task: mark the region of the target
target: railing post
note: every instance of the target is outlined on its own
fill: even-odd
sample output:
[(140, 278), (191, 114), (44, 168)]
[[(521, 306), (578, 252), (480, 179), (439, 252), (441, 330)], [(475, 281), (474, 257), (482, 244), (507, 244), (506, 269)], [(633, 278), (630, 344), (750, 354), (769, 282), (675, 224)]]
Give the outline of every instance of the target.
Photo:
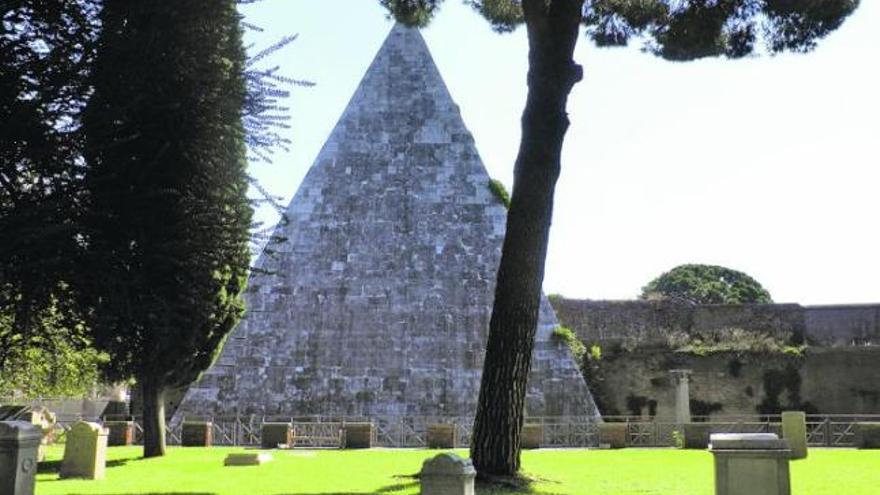
[(829, 447), (833, 445), (830, 419), (826, 416), (823, 422), (824, 432), (825, 446)]

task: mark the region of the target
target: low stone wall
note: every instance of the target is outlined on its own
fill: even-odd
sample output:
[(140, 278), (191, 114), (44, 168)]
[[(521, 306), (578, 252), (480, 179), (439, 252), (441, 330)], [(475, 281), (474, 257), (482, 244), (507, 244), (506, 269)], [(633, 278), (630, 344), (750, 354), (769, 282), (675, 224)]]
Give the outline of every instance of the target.
[(551, 302), (561, 322), (576, 332), (583, 341), (602, 345), (621, 344), (630, 347), (666, 344), (671, 336), (682, 333), (708, 335), (730, 328), (740, 328), (748, 331), (765, 333), (781, 340), (789, 340), (795, 343), (807, 342), (814, 345), (827, 346), (880, 345), (880, 304), (862, 305), (804, 306), (795, 304), (697, 305), (668, 300), (649, 301), (641, 300), (607, 301), (580, 300), (552, 297)]

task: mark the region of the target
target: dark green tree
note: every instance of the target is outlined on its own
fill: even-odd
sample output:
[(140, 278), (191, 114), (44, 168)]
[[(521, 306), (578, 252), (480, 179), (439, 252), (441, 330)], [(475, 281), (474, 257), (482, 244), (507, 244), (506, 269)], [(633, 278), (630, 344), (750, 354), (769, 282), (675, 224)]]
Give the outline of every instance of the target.
[(10, 358), (19, 369), (26, 354), (63, 352), (79, 352), (84, 342), (78, 308), (69, 302), (70, 286), (64, 282), (69, 279), (81, 249), (78, 234), (78, 219), (82, 212), (83, 138), (80, 115), (89, 91), (87, 82), (97, 34), (97, 2), (88, 0), (49, 2), (38, 0), (22, 0), (0, 5), (0, 240), (0, 374), (8, 378), (12, 372), (5, 369)]
[(657, 296), (678, 299), (698, 304), (725, 304), (772, 303), (771, 295), (754, 279), (745, 273), (717, 265), (687, 264), (678, 266), (654, 279), (642, 289), (641, 297), (645, 299)]
[[(814, 47), (816, 40), (837, 28), (858, 5), (856, 0), (466, 0), (499, 31), (509, 31), (525, 23), (529, 42), (527, 86), (528, 93), (521, 121), (522, 135), (514, 170), (514, 183), (496, 289), (471, 450), (472, 459), (480, 475), (513, 475), (520, 467), (520, 434), (523, 422), (523, 408), (536, 328), (555, 186), (560, 170), (560, 154), (568, 123), (566, 104), (571, 89), (582, 77), (582, 68), (572, 60), (581, 26), (597, 46), (622, 46), (635, 37), (644, 38), (648, 51), (669, 60), (684, 61), (711, 56), (742, 57), (757, 51), (762, 37), (767, 51), (806, 51)], [(443, 0), (379, 0), (398, 21), (411, 25), (425, 25)]]
[(84, 115), (89, 201), (84, 243), (88, 246), (88, 270), (81, 293), (88, 296), (87, 306), (93, 308), (91, 324), (97, 345), (113, 357), (106, 371), (111, 381), (135, 377), (141, 388), (144, 405), (144, 456), (151, 457), (165, 454), (164, 390), (190, 383), (213, 362), (224, 340), (244, 312), (242, 297), (250, 258), (248, 243), (252, 211), (247, 198), (246, 153), (243, 111), (246, 98), (245, 57), (234, 0), (105, 0), (100, 17), (102, 28), (93, 80), (94, 91)]

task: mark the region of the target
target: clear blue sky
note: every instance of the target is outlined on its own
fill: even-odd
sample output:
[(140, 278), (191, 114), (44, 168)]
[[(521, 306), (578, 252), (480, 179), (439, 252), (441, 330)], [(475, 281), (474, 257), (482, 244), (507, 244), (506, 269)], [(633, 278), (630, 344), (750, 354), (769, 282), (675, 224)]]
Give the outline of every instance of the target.
[[(763, 283), (777, 301), (810, 304), (880, 301), (880, 97), (880, 2), (867, 0), (842, 28), (824, 40), (813, 54), (683, 63), (664, 62), (636, 49), (595, 49), (585, 37), (580, 40), (575, 59), (585, 67), (585, 79), (575, 87), (568, 107), (572, 122), (565, 145), (544, 284), (545, 292), (595, 299), (632, 299), (650, 279), (678, 264), (692, 262), (719, 264), (745, 271)], [(289, 200), (344, 108), (392, 24), (376, 0), (269, 0), (242, 8), (249, 21), (265, 27), (266, 33), (247, 35), (257, 49), (284, 35), (298, 33), (300, 38), (273, 58), (285, 75), (316, 82), (314, 88), (296, 89), (290, 101), (292, 151), (277, 156), (274, 165), (255, 165), (253, 171), (270, 191)], [(526, 43), (524, 30), (505, 35), (493, 33), (485, 21), (457, 0), (447, 0), (434, 22), (423, 33), (491, 175), (510, 186), (519, 133), (519, 117), (525, 99)], [(259, 217), (271, 223), (275, 219), (267, 209)]]

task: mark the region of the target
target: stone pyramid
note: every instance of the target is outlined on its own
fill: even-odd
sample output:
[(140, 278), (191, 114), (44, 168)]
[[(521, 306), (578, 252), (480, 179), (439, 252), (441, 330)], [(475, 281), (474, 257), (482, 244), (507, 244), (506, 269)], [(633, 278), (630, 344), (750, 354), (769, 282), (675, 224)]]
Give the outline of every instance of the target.
[[(419, 31), (398, 25), (393, 28), (288, 207), (288, 224), (279, 224), (275, 234), (287, 238), (272, 255), (263, 253), (256, 266), (275, 275), (253, 275), (247, 295), (247, 315), (228, 340), (217, 363), (187, 392), (178, 410), (179, 414), (225, 416), (243, 415), (450, 416), (472, 416), (475, 412), (495, 279), (505, 228), (506, 209), (488, 188), (489, 176)], [(566, 346), (550, 338), (557, 319), (545, 299), (542, 308), (526, 410), (530, 416), (597, 416), (593, 399)]]

